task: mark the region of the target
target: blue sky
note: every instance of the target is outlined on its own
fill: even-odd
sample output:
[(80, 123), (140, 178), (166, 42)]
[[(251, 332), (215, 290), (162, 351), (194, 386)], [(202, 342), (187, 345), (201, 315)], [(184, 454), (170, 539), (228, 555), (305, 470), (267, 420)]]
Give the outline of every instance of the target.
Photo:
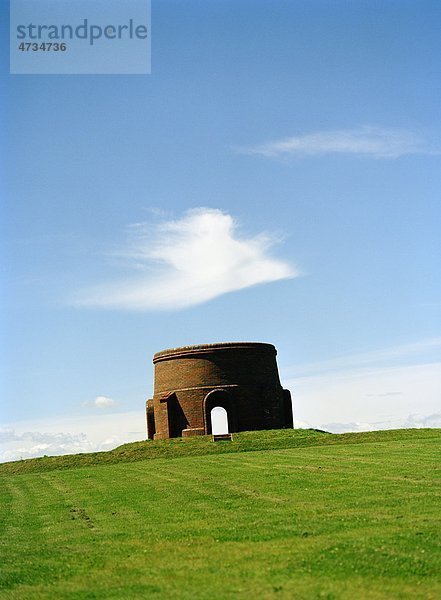
[(271, 341), (277, 347), (282, 378), (292, 390), (297, 423), (315, 426), (333, 424), (334, 430), (441, 423), (439, 354), (441, 345), (440, 235), (441, 79), (439, 74), (441, 7), (436, 1), (193, 1), (158, 1), (152, 4), (152, 73), (148, 75), (8, 75), (8, 2), (1, 2), (1, 149), (6, 176), (2, 185), (3, 293), (2, 401), (0, 420), (4, 427), (5, 458), (14, 458), (30, 439), (34, 454), (103, 447), (144, 436), (143, 406), (152, 389), (152, 354), (161, 349), (185, 344), (241, 340)]

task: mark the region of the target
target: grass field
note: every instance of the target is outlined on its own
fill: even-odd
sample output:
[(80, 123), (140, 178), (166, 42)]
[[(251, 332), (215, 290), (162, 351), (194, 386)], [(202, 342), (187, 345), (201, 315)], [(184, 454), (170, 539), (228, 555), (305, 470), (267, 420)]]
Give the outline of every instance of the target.
[(316, 599), (441, 598), (441, 507), (440, 486), (441, 430), (402, 430), (364, 434), (331, 435), (312, 431), (280, 431), (237, 434), (233, 442), (211, 443), (210, 438), (134, 443), (108, 453), (28, 460), (0, 465), (1, 540), (0, 545), (0, 599), (83, 599), (180, 598), (184, 599), (283, 598)]

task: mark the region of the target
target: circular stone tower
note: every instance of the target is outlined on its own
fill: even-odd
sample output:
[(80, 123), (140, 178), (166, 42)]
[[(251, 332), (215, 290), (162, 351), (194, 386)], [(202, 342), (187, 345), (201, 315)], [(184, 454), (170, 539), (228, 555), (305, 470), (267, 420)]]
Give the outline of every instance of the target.
[(189, 346), (161, 351), (154, 355), (154, 396), (146, 402), (148, 439), (160, 439), (185, 436), (210, 434), (212, 430), (211, 421), (211, 410), (216, 407), (224, 408), (227, 414), (229, 432), (293, 427), (293, 421), (290, 392), (281, 388), (276, 361), (276, 350), (273, 345), (265, 343), (234, 342)]

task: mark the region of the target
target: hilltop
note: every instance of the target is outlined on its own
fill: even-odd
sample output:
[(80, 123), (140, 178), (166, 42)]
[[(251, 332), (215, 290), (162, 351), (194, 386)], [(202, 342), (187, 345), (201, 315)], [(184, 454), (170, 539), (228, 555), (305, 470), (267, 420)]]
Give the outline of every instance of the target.
[(439, 429), (404, 429), (338, 434), (332, 434), (324, 431), (312, 429), (281, 429), (277, 430), (241, 432), (234, 434), (231, 442), (213, 443), (211, 435), (188, 438), (178, 438), (154, 441), (146, 440), (124, 444), (110, 451), (57, 456), (47, 456), (30, 459), (26, 459), (0, 464), (0, 474), (15, 474), (103, 465), (163, 458), (180, 458), (205, 455), (307, 447), (312, 446), (348, 444), (356, 444), (370, 442), (383, 442), (404, 440), (424, 437), (439, 436)]
[(441, 598), (441, 544), (439, 521), (441, 429), (425, 429), (334, 435), (317, 431), (291, 430), (240, 433), (230, 442), (213, 443), (210, 437), (127, 444), (110, 452), (34, 459), (0, 465), (0, 598), (21, 600), (106, 599), (249, 599), (346, 599)]

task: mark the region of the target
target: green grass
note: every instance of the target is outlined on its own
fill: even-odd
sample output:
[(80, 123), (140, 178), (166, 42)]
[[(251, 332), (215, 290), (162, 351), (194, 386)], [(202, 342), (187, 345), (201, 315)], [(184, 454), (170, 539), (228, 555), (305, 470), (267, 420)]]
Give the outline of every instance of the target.
[(234, 441), (215, 444), (208, 438), (127, 444), (111, 452), (29, 460), (0, 465), (0, 599), (172, 599), (313, 598), (338, 599), (441, 598), (440, 500), (441, 430), (400, 430), (357, 434), (332, 435), (311, 431), (249, 432), (235, 435)]

